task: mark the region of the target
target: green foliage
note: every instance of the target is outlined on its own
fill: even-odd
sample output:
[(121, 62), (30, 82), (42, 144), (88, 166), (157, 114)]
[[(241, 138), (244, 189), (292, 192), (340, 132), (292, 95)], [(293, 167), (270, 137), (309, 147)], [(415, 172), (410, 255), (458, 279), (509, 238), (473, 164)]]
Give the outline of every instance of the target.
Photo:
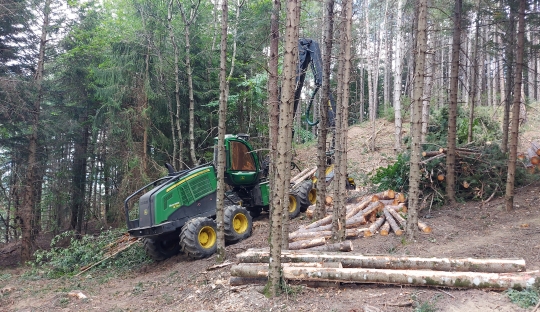
[(531, 288), (520, 291), (513, 289), (508, 289), (506, 292), (507, 296), (510, 298), (511, 302), (517, 305), (522, 308), (527, 308), (536, 305), (540, 299), (538, 290)]
[[(126, 231), (123, 229), (116, 229), (102, 232), (99, 236), (85, 235), (78, 239), (73, 231), (68, 231), (54, 237), (51, 242), (51, 250), (39, 250), (34, 254), (35, 260), (30, 263), (33, 268), (32, 273), (39, 275), (42, 273), (49, 278), (58, 278), (64, 276), (71, 276), (78, 273), (82, 267), (93, 264), (103, 259), (106, 251), (106, 246), (117, 240)], [(151, 262), (140, 243), (135, 245), (120, 253), (114, 257), (100, 263), (95, 267), (102, 268), (110, 268), (114, 269), (127, 270), (139, 265)], [(65, 247), (56, 246), (66, 241), (69, 240), (69, 245)]]
[(371, 182), (377, 185), (377, 190), (380, 191), (391, 189), (396, 191), (403, 192), (408, 191), (409, 183), (410, 159), (410, 155), (407, 153), (398, 155), (396, 162), (386, 167), (379, 167), (375, 172), (370, 178)]
[[(484, 107), (480, 107), (475, 110), (475, 118), (473, 121), (473, 139), (476, 144), (483, 144), (489, 141), (495, 141), (501, 139), (501, 133), (498, 121), (492, 119), (489, 110)], [(444, 107), (431, 113), (430, 126), (428, 130), (427, 141), (431, 143), (443, 146), (447, 146), (448, 118), (448, 107), (444, 105)], [(460, 107), (459, 106), (456, 124), (457, 145), (466, 144), (468, 139), (469, 116), (469, 112)]]
[(380, 116), (389, 122), (394, 122), (395, 120), (395, 112), (393, 107), (389, 105), (388, 107), (383, 107), (382, 111)]
[[(503, 195), (507, 174), (507, 155), (502, 152), (497, 144), (487, 144), (480, 146), (468, 146), (467, 153), (458, 151), (458, 158), (456, 164), (456, 200), (485, 200), (492, 194)], [(400, 154), (396, 162), (386, 167), (379, 168), (370, 177), (370, 181), (377, 186), (377, 191), (391, 189), (401, 192), (408, 192), (409, 183), (410, 159), (409, 154)], [(446, 184), (445, 180), (440, 182), (436, 179), (439, 174), (446, 175), (446, 158), (440, 157), (429, 161), (421, 165), (422, 174), (420, 181), (420, 187), (425, 198), (432, 193), (434, 197), (434, 204), (443, 204)], [(515, 182), (516, 186), (524, 185), (528, 181), (529, 177), (521, 166), (516, 169)]]

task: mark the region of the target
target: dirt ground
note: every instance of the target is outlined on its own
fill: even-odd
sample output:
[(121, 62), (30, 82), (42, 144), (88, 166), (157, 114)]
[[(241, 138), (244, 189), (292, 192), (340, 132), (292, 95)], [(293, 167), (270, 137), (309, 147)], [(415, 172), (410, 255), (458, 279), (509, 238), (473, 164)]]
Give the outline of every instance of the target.
[[(0, 265), (11, 265), (0, 269), (0, 310), (5, 311), (293, 311), (322, 311), (369, 312), (413, 311), (417, 303), (431, 302), (437, 311), (527, 311), (510, 302), (505, 292), (462, 289), (441, 289), (392, 285), (360, 284), (344, 284), (320, 288), (292, 286), (290, 294), (269, 300), (261, 292), (261, 285), (251, 285), (233, 287), (229, 285), (230, 266), (210, 270), (216, 264), (215, 257), (191, 262), (184, 254), (159, 263), (153, 263), (121, 276), (104, 271), (92, 271), (79, 277), (56, 279), (30, 279), (22, 275), (27, 268), (11, 266), (17, 249), (13, 246), (0, 246)], [(485, 205), (478, 202), (468, 202), (440, 208), (425, 208), (420, 213), (421, 218), (433, 228), (433, 234), (419, 236), (415, 242), (405, 242), (401, 237), (376, 235), (353, 240), (354, 252), (363, 254), (400, 255), (430, 257), (524, 258), (529, 271), (540, 269), (540, 182), (535, 182), (516, 190), (515, 211), (505, 212), (503, 198), (495, 198)], [(349, 151), (350, 167), (360, 175), (368, 173), (378, 166), (384, 166), (392, 161), (392, 125), (383, 122), (378, 136), (382, 138), (377, 153), (368, 153), (366, 147), (369, 134), (365, 127), (357, 126), (351, 128)], [(236, 263), (236, 254), (251, 248), (267, 247), (268, 215), (264, 214), (254, 220), (253, 236), (244, 241), (227, 247), (227, 260)], [(532, 139), (540, 139), (538, 105), (528, 119), (539, 123), (526, 127), (521, 137), (523, 147)], [(291, 230), (311, 221), (302, 215), (291, 223)], [(299, 149), (298, 157), (309, 164), (311, 152)], [(67, 294), (77, 290), (86, 295), (87, 299), (79, 299)]]

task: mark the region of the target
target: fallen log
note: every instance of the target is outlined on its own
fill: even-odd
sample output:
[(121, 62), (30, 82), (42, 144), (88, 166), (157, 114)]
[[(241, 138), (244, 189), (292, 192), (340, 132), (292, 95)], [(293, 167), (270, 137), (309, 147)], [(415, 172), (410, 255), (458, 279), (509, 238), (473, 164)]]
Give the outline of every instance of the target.
[(395, 197), (394, 199), (386, 200), (379, 200), (383, 205), (387, 206), (398, 205), (399, 203), (399, 202)]
[(316, 205), (310, 205), (306, 210), (306, 215), (308, 218), (312, 218), (314, 214), (315, 208), (316, 210)]
[(297, 175), (292, 179), (291, 180), (291, 184), (293, 184), (291, 188), (294, 189), (302, 182), (306, 180), (308, 177), (312, 175), (317, 171), (317, 167), (312, 167), (314, 168), (307, 168), (303, 171)]
[(307, 225), (305, 228), (306, 229), (316, 228), (317, 227), (328, 224), (332, 222), (332, 215), (330, 215), (323, 218), (312, 223)]
[(397, 193), (395, 197), (396, 200), (397, 198), (398, 202), (403, 203), (407, 202), (406, 201), (406, 198), (404, 194), (402, 193)]
[(364, 199), (360, 204), (355, 206), (348, 211), (346, 215), (346, 217), (347, 219), (352, 217), (358, 213), (360, 211), (366, 208), (371, 202), (371, 196), (370, 198)]
[(387, 205), (384, 207), (390, 210), (394, 210), (398, 212), (407, 213), (407, 208), (404, 203), (401, 203), (397, 205)]
[(418, 221), (418, 226), (420, 230), (424, 233), (428, 234), (432, 232), (432, 228), (426, 224), (420, 221)]
[(328, 195), (325, 198), (325, 204), (329, 206), (330, 205), (332, 205), (333, 201), (333, 197)]
[(289, 250), (295, 250), (302, 249), (319, 246), (323, 245), (326, 243), (326, 239), (323, 237), (313, 238), (315, 239), (305, 240), (301, 240), (289, 243)]
[(349, 252), (353, 251), (353, 246), (351, 241), (347, 240), (344, 240), (346, 241), (336, 243), (326, 244), (321, 246), (309, 248), (308, 248), (304, 250), (313, 251), (322, 251), (345, 252)]
[(372, 197), (372, 201), (376, 201), (382, 199), (384, 200), (393, 199), (395, 198), (395, 192), (392, 190), (387, 190), (382, 192), (374, 194)]
[(426, 151), (422, 152), (422, 156), (425, 157), (431, 157), (436, 156), (440, 154), (443, 154), (438, 150), (436, 151)]
[(364, 237), (369, 237), (375, 234), (376, 232), (382, 225), (386, 220), (385, 221), (385, 216), (381, 216), (369, 227), (367, 231), (364, 231)]
[(389, 222), (387, 221), (385, 221), (385, 222), (381, 227), (379, 232), (381, 236), (387, 236), (389, 234), (390, 226)]
[[(330, 281), (354, 283), (375, 283), (394, 284), (424, 286), (489, 289), (493, 289), (502, 290), (510, 288), (523, 289), (533, 286), (534, 283), (540, 283), (540, 277), (538, 277), (538, 271), (533, 272), (515, 273), (493, 273), (471, 272), (453, 272), (418, 270), (399, 270), (352, 268), (324, 268), (304, 267), (286, 266), (282, 268), (283, 276), (286, 280), (319, 281)], [(268, 265), (262, 264), (256, 267), (242, 264), (231, 267), (231, 276), (248, 277), (263, 277), (268, 275)]]
[[(414, 270), (427, 270), (446, 271), (469, 272), (505, 273), (514, 272), (521, 272), (525, 271), (525, 260), (521, 259), (491, 259), (469, 258), (429, 258), (398, 256), (389, 256), (363, 255), (355, 253), (324, 252), (301, 250), (303, 251), (291, 251), (283, 250), (281, 255), (282, 263), (313, 262), (341, 262), (344, 268), (360, 268)], [(269, 259), (269, 248), (264, 249), (248, 249), (247, 251), (237, 254), (237, 260), (242, 263), (268, 263)]]
[(376, 202), (372, 202), (368, 207), (358, 213), (358, 215), (364, 217), (366, 220), (367, 218), (371, 213), (381, 211), (384, 207), (384, 206), (381, 202), (377, 201)]
[(404, 228), (406, 227), (406, 221), (396, 210), (392, 209), (387, 209), (388, 211), (400, 225)]
[(397, 236), (401, 236), (403, 233), (403, 232), (397, 224), (396, 222), (388, 210), (389, 209), (385, 209), (384, 212), (384, 214), (392, 229)]
[[(333, 231), (320, 231), (316, 232), (298, 232), (290, 233), (289, 236), (289, 242), (293, 242), (297, 241), (323, 237), (327, 239), (331, 238), (332, 232)], [(367, 229), (347, 229), (346, 232), (346, 238), (352, 238), (357, 237), (362, 234)]]
[[(314, 232), (327, 231), (332, 229), (332, 224), (329, 224), (325, 225), (314, 228), (306, 229), (308, 228), (301, 228), (289, 234), (299, 233)], [(366, 224), (366, 220), (364, 218), (358, 217), (354, 217), (356, 218), (347, 219), (346, 222), (346, 227), (347, 229), (356, 228), (361, 225), (362, 225)]]

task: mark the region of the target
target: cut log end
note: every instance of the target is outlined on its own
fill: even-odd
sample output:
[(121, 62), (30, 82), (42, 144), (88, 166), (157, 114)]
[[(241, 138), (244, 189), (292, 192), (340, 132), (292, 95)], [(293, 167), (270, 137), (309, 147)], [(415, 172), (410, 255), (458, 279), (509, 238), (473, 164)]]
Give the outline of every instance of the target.
[(432, 232), (432, 228), (426, 224), (422, 222), (418, 221), (418, 226), (420, 230), (424, 233), (429, 234)]

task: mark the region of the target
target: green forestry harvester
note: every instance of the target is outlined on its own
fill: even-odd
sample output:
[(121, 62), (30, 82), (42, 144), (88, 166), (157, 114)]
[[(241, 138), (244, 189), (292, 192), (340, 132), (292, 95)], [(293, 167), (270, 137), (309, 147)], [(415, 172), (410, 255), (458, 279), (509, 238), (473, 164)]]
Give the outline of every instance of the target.
[[(169, 174), (143, 187), (128, 197), (124, 202), (128, 231), (133, 237), (142, 237), (146, 253), (156, 260), (163, 260), (176, 254), (181, 250), (194, 260), (210, 256), (216, 251), (217, 245), (216, 213), (217, 165), (217, 148), (215, 148), (214, 162), (177, 172), (171, 165), (166, 164)], [(268, 172), (269, 162), (262, 162), (248, 141), (249, 136), (245, 134), (225, 135), (226, 164), (225, 181), (231, 189), (225, 194), (224, 229), (226, 243), (234, 243), (249, 237), (252, 231), (252, 217), (258, 216), (262, 210), (268, 210), (270, 199)], [(289, 217), (294, 218), (316, 201), (316, 179), (314, 175), (316, 168), (309, 168), (292, 178), (289, 193)], [(311, 62), (315, 77), (317, 90), (322, 80), (320, 55), (317, 43), (308, 39), (302, 39), (299, 44), (300, 54), (300, 63), (298, 68), (297, 89), (295, 96), (299, 99), (307, 67)], [(333, 178), (333, 165), (329, 165), (326, 174), (326, 183)], [(138, 219), (130, 220), (130, 212), (138, 212)], [(354, 180), (347, 179), (348, 187), (354, 188)]]

